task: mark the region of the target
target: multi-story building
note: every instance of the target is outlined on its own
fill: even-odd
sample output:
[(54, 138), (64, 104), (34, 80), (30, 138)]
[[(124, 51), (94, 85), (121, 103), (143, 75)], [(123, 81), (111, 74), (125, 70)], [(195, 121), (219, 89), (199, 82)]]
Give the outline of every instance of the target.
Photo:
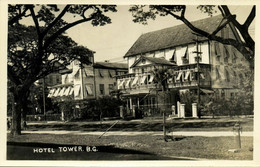
[[(161, 90), (156, 82), (154, 82), (154, 69), (167, 69), (171, 74), (167, 81), (171, 93), (167, 93), (167, 103), (171, 105), (176, 105), (179, 93), (185, 90), (198, 90), (205, 93), (214, 93), (224, 98), (229, 98), (235, 95), (237, 90), (234, 88), (238, 79), (244, 76), (243, 71), (237, 68), (243, 66), (248, 67), (249, 63), (244, 58), (242, 54), (237, 49), (230, 45), (224, 45), (218, 42), (209, 40), (206, 38), (198, 36), (191, 31), (185, 24), (151, 32), (141, 35), (124, 56), (128, 62), (128, 75), (117, 76), (118, 88), (124, 92), (124, 96), (127, 100), (127, 105), (130, 110), (135, 106), (145, 105), (152, 108), (162, 103), (160, 96)], [(214, 32), (223, 22), (223, 17), (220, 15), (192, 22), (194, 26), (202, 29), (208, 32)], [(232, 38), (240, 40), (239, 36), (235, 28), (229, 23), (220, 31), (216, 34), (225, 38)]]
[(50, 98), (52, 98), (58, 101), (74, 100), (75, 101), (87, 100), (96, 99), (102, 96), (110, 95), (111, 91), (117, 89), (116, 84), (116, 80), (115, 75), (121, 75), (127, 73), (127, 64), (119, 63), (102, 62), (98, 62), (94, 63), (91, 57), (91, 64), (87, 65), (83, 65), (77, 60), (73, 61), (67, 69), (60, 72), (62, 80), (61, 79), (61, 84), (55, 85), (51, 87), (48, 96)]

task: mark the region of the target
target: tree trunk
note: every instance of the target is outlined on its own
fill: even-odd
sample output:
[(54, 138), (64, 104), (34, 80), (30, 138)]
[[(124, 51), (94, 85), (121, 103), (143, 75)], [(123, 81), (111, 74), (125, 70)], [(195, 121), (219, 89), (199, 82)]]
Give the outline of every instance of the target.
[[(14, 99), (14, 110), (12, 112), (12, 119), (11, 134), (12, 136), (21, 135), (21, 120), (23, 112), (22, 113), (23, 108), (27, 108), (23, 106), (25, 106), (27, 105), (26, 101), (27, 97), (26, 95), (26, 91), (15, 90), (14, 95), (13, 93)], [(25, 110), (24, 112), (26, 112)]]
[(15, 99), (14, 110), (12, 112), (12, 119), (11, 134), (12, 136), (21, 135), (21, 101), (16, 101)]

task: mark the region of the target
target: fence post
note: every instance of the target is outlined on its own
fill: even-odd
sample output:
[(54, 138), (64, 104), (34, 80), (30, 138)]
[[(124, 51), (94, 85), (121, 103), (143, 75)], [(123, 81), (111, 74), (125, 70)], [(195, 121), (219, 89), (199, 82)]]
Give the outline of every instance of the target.
[(180, 107), (180, 116), (181, 118), (185, 118), (185, 104), (181, 104)]
[(197, 103), (192, 103), (192, 117), (197, 118), (198, 118), (197, 109)]

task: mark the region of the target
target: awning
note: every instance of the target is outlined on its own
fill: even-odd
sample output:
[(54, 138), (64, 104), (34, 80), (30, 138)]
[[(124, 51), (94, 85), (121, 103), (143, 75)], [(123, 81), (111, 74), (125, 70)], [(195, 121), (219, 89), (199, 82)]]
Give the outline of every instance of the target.
[(225, 58), (231, 57), (230, 56), (229, 51), (228, 50), (226, 46), (227, 45), (224, 45), (225, 53)]
[(120, 87), (123, 86), (123, 85), (125, 81), (125, 79), (121, 79), (123, 80), (120, 80), (120, 82), (118, 86)]
[(127, 88), (131, 87), (130, 86), (131, 78), (129, 78), (126, 83), (125, 86)]
[(177, 79), (176, 77), (176, 81), (179, 81), (181, 77), (183, 74), (183, 72), (181, 70), (178, 74)]
[(147, 76), (146, 75), (142, 77), (141, 80), (141, 84), (144, 84), (146, 80)]
[(67, 87), (64, 93), (64, 96), (68, 96), (71, 89), (71, 87)]
[(78, 69), (73, 69), (72, 76), (73, 76), (77, 75), (80, 69), (81, 68), (76, 68)]
[(138, 79), (138, 77), (135, 77), (133, 81), (131, 86), (136, 86)]
[(55, 92), (55, 89), (51, 89), (47, 97), (52, 97), (54, 92)]
[(75, 96), (79, 96), (80, 94), (80, 85), (75, 85), (74, 90)]
[(185, 80), (188, 80), (190, 75), (190, 71), (187, 71), (185, 75)]
[(186, 45), (185, 49), (182, 50), (182, 56), (180, 57), (188, 59), (188, 47)]
[(202, 73), (200, 73), (201, 80), (202, 78), (204, 81), (205, 77), (203, 73)]
[(59, 96), (63, 96), (66, 89), (64, 86), (60, 91), (58, 95)]
[(93, 92), (90, 86), (91, 85), (85, 85), (86, 89), (87, 95), (93, 95)]
[(98, 70), (100, 77), (104, 77), (103, 72), (102, 74), (101, 70)]
[(213, 94), (215, 92), (213, 90), (205, 89), (200, 89), (201, 91), (207, 94)]
[(93, 70), (85, 68), (87, 69), (83, 70), (85, 71), (85, 75), (88, 76), (94, 76), (94, 74)]
[(148, 82), (149, 84), (153, 82), (154, 78), (154, 75), (150, 75), (150, 78)]
[(59, 87), (58, 90), (57, 88), (53, 95), (53, 97), (57, 97), (59, 95), (60, 89)]
[(70, 96), (73, 95), (74, 91), (74, 88), (72, 87), (71, 86), (69, 94)]
[(217, 42), (215, 42), (214, 46), (215, 46), (214, 50), (215, 48), (215, 55), (220, 56), (221, 54), (220, 55), (221, 51), (220, 53), (219, 43)]
[(113, 78), (115, 75), (115, 71), (114, 70), (110, 70), (108, 71), (111, 78)]

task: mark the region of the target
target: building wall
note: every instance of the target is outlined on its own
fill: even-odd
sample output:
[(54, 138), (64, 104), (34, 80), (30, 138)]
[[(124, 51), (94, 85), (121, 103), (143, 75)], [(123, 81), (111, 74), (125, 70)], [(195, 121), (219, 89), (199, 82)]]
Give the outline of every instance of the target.
[(97, 97), (105, 96), (106, 95), (110, 95), (110, 92), (115, 88), (116, 84), (116, 79), (114, 77), (116, 74), (116, 70), (114, 69), (104, 69), (98, 68), (100, 69), (95, 69), (95, 80), (96, 86), (95, 86)]

